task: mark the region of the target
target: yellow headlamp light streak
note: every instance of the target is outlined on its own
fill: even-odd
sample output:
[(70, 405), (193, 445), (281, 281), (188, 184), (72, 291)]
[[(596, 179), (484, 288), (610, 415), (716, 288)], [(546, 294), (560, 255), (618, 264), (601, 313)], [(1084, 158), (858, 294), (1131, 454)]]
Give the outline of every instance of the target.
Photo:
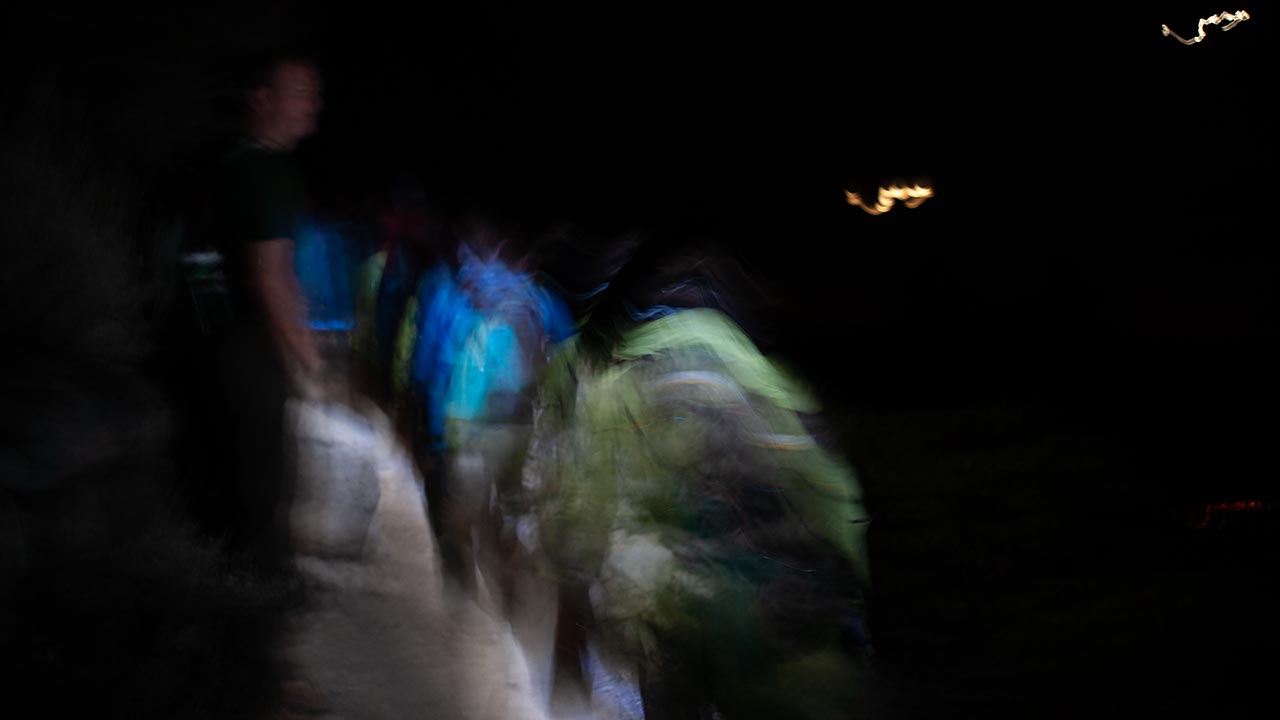
[(1167, 25), (1162, 25), (1162, 32), (1164, 36), (1172, 36), (1185, 45), (1193, 45), (1199, 43), (1206, 37), (1205, 28), (1206, 24), (1219, 25), (1225, 20), (1230, 22), (1221, 28), (1224, 32), (1231, 29), (1240, 22), (1250, 19), (1250, 15), (1243, 9), (1235, 13), (1224, 12), (1200, 19), (1198, 26), (1198, 34), (1190, 39), (1186, 39), (1173, 32)]
[(890, 210), (897, 201), (902, 201), (907, 208), (917, 208), (926, 200), (934, 195), (932, 188), (918, 184), (903, 186), (896, 184), (892, 184), (886, 187), (882, 185), (878, 191), (877, 198), (874, 205), (868, 205), (857, 192), (845, 191), (846, 201), (851, 205), (858, 206), (870, 215), (880, 215)]

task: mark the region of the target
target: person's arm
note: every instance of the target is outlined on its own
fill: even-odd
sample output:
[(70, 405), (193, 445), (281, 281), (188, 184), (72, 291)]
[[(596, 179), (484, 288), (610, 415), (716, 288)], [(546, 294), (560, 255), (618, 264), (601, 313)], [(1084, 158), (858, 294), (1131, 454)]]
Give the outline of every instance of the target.
[(322, 358), (307, 324), (307, 310), (303, 293), (293, 269), (294, 242), (287, 238), (276, 238), (251, 243), (248, 258), (254, 288), (266, 312), (271, 330), (286, 367), (303, 381), (316, 381), (322, 368)]

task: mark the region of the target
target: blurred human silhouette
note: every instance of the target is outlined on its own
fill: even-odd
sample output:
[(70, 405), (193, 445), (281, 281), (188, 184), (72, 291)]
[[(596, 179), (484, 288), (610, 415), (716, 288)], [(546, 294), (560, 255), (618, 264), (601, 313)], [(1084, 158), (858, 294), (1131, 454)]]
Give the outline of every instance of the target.
[(632, 257), (625, 237), (599, 257), (627, 255), (629, 261), (610, 275), (575, 336), (557, 346), (542, 377), (523, 481), (530, 562), (555, 582), (560, 611), (557, 648), (535, 660), (585, 684), (595, 711), (610, 717), (864, 717), (870, 648), (865, 628), (865, 594), (871, 586), (865, 535), (869, 520), (856, 470), (839, 447), (824, 442), (821, 398), (804, 379), (766, 353), (743, 327), (751, 325), (746, 281), (732, 256), (713, 247), (692, 253), (642, 246)]
[(287, 507), (295, 482), (286, 429), (286, 403), (291, 394), (309, 392), (318, 385), (323, 359), (308, 325), (304, 294), (294, 270), (294, 249), (299, 230), (309, 211), (304, 174), (295, 153), (298, 144), (317, 129), (321, 84), (316, 64), (303, 56), (273, 55), (257, 63), (245, 85), (244, 123), (241, 134), (217, 160), (202, 188), (207, 210), (191, 233), (199, 238), (220, 282), (199, 309), (200, 333), (179, 371), (191, 394), (184, 415), (184, 470), (193, 507), (207, 532), (224, 541), (233, 559), (270, 578), (292, 578)]

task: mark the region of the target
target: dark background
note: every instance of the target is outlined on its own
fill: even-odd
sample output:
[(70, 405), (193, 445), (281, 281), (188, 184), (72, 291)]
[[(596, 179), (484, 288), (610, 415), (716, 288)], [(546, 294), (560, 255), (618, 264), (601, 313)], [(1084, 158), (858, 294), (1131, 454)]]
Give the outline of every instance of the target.
[[(1272, 6), (1245, 7), (1253, 18), (1190, 47), (1160, 33), (1161, 23), (1190, 38), (1200, 17), (1236, 8), (1181, 2), (1153, 4), (926, 7), (854, 5), (593, 8), (356, 6), (322, 12), (296, 4), (134, 12), (111, 6), (8, 16), (3, 24), (6, 148), (61, 170), (70, 189), (88, 188), (119, 205), (125, 258), (152, 258), (166, 198), (235, 122), (235, 68), (259, 51), (284, 44), (319, 57), (327, 86), (320, 133), (302, 147), (318, 200), (336, 218), (366, 219), (392, 176), (418, 175), (438, 203), (481, 206), (535, 231), (566, 219), (601, 235), (636, 227), (674, 248), (708, 238), (731, 248), (770, 290), (770, 349), (796, 363), (821, 392), (862, 478), (873, 515), (874, 613), (884, 711), (897, 717), (1162, 713), (1244, 716), (1271, 705), (1266, 655), (1275, 644), (1273, 512), (1221, 513), (1203, 530), (1190, 522), (1208, 503), (1275, 499), (1277, 260), (1271, 218), (1276, 190)], [(937, 197), (875, 218), (844, 202), (844, 189), (864, 192), (897, 179), (929, 181)]]
[[(321, 206), (336, 216), (366, 220), (398, 172), (420, 176), (437, 202), (477, 204), (536, 230), (567, 219), (603, 234), (634, 226), (673, 246), (708, 237), (731, 246), (775, 285), (793, 311), (786, 321), (823, 364), (850, 360), (831, 346), (848, 338), (891, 366), (927, 362), (940, 382), (924, 396), (971, 387), (975, 398), (1015, 382), (1015, 393), (1078, 392), (1084, 373), (1113, 377), (1140, 349), (1120, 345), (1172, 345), (1151, 361), (1186, 364), (1187, 374), (1217, 377), (1259, 356), (1218, 348), (1268, 339), (1274, 331), (1273, 252), (1261, 214), (1275, 188), (1272, 112), (1266, 99), (1271, 31), (1265, 7), (1228, 33), (1210, 25), (1204, 42), (1188, 47), (1160, 33), (1162, 22), (1188, 38), (1205, 12), (1188, 2), (1087, 11), (1013, 5), (937, 10), (850, 5), (775, 10), (660, 8), (601, 11), (487, 6), (310, 10), (297, 3), (126, 13), (114, 8), (52, 10), (5, 24), (10, 102), (21, 124), (73, 137), (98, 164), (126, 174), (147, 190), (173, 188), (179, 172), (235, 127), (237, 69), (262, 49), (296, 46), (321, 58), (327, 82), (321, 132), (303, 148)], [(846, 188), (874, 198), (876, 187), (896, 180), (930, 182), (938, 194), (919, 208), (873, 217), (843, 202)], [(1061, 361), (1075, 370), (1051, 383), (1029, 369)], [(958, 383), (960, 368), (993, 376)]]

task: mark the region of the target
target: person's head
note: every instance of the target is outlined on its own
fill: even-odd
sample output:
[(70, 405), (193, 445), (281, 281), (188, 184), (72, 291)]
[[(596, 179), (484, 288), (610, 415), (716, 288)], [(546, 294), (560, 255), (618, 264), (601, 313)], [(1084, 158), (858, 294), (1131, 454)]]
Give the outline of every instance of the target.
[(317, 118), (322, 106), (320, 73), (314, 62), (302, 56), (278, 56), (263, 64), (249, 85), (247, 98), (249, 131), (256, 141), (290, 151), (303, 139), (316, 131), (318, 127)]

